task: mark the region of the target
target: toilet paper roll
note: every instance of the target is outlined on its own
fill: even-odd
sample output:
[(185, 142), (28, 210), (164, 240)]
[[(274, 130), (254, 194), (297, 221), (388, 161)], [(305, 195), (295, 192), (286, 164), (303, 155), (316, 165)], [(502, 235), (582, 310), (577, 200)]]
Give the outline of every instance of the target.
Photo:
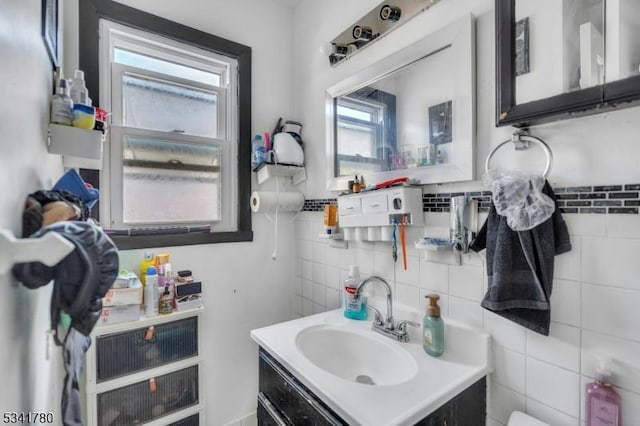
[(257, 213), (275, 211), (277, 206), (279, 212), (287, 212), (300, 211), (304, 204), (304, 197), (302, 193), (298, 192), (278, 192), (256, 191), (252, 193), (250, 200), (250, 205), (253, 212)]

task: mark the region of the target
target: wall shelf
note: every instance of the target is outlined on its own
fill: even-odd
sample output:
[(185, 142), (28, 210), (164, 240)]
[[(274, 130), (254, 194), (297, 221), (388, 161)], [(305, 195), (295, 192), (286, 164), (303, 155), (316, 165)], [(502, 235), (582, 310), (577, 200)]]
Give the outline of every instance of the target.
[(272, 164), (264, 163), (255, 170), (257, 177), (258, 184), (261, 184), (273, 177), (292, 177), (292, 184), (298, 184), (304, 182), (306, 179), (306, 172), (304, 166), (299, 166), (279, 164)]
[(99, 170), (102, 169), (102, 159), (103, 153), (104, 135), (101, 131), (89, 130), (51, 123), (48, 132), (48, 147), (49, 153), (63, 155), (63, 166), (71, 168), (83, 168)]
[(318, 237), (321, 239), (339, 240), (343, 240), (345, 238), (344, 237), (343, 233), (339, 233), (331, 234), (320, 233)]

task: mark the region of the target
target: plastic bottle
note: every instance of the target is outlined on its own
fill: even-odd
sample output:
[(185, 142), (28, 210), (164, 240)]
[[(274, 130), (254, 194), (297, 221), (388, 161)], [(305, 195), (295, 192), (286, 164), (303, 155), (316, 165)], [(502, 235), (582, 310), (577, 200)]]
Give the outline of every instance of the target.
[(366, 298), (362, 295), (356, 299), (355, 295), (357, 287), (360, 282), (359, 268), (355, 265), (351, 265), (349, 274), (345, 280), (344, 285), (344, 316), (351, 319), (360, 320), (366, 320), (367, 318)]
[(173, 307), (172, 299), (171, 295), (169, 291), (169, 286), (165, 286), (163, 294), (160, 298), (159, 303), (159, 313), (164, 315), (172, 313)]
[(440, 309), (438, 302), (440, 296), (436, 294), (429, 294), (424, 297), (427, 299), (427, 305), (426, 314), (423, 319), (423, 348), (426, 353), (434, 357), (438, 357), (442, 355), (444, 351), (444, 323), (440, 315)]
[(262, 137), (260, 134), (256, 134), (253, 141), (252, 146), (252, 168), (254, 169), (261, 165), (261, 164), (265, 162), (266, 153), (266, 149), (263, 143)]
[(88, 105), (88, 100), (89, 98), (88, 91), (85, 84), (84, 77), (84, 72), (80, 70), (75, 70), (74, 76), (70, 90), (70, 96), (73, 102), (76, 104)]
[(149, 252), (145, 252), (144, 257), (140, 264), (140, 279), (143, 285), (147, 284), (146, 283), (146, 274), (149, 267), (150, 266), (155, 266), (155, 259), (154, 254)]
[(145, 312), (146, 317), (152, 317), (158, 315), (159, 304), (158, 295), (158, 276), (156, 268), (153, 266), (149, 266), (146, 271), (146, 283), (144, 288), (144, 292)]
[(61, 78), (56, 89), (56, 94), (52, 97), (51, 104), (51, 114), (50, 119), (51, 123), (61, 124), (70, 126), (72, 124), (73, 116), (73, 102), (69, 95), (66, 79)]
[(596, 370), (595, 381), (586, 385), (586, 397), (585, 401), (586, 419), (586, 426), (619, 426), (622, 424), (621, 415), (621, 398), (611, 385), (610, 380), (611, 376), (611, 372), (607, 367), (607, 360), (602, 357), (599, 361), (599, 366)]

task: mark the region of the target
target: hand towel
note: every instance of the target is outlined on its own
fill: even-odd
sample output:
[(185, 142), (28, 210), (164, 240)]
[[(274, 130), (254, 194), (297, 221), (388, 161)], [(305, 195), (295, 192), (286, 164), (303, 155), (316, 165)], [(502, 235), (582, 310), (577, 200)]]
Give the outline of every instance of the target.
[(543, 193), (549, 196), (556, 205), (555, 213), (549, 219), (532, 229), (525, 231), (514, 231), (508, 226), (506, 217), (498, 215), (495, 207), (492, 202), (488, 218), (470, 247), (476, 252), (486, 248), (488, 283), (488, 290), (481, 304), (482, 307), (543, 335), (549, 335), (550, 311), (550, 298), (552, 291), (554, 264), (554, 256), (571, 250), (571, 245), (566, 225), (557, 206), (555, 195), (549, 183), (545, 182)]

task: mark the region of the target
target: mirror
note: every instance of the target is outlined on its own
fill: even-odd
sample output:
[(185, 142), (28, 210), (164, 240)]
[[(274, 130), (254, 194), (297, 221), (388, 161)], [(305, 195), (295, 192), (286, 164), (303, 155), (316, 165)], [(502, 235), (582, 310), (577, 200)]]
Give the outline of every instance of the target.
[(569, 114), (591, 114), (599, 112), (602, 107), (619, 106), (621, 102), (640, 100), (640, 38), (636, 37), (640, 30), (640, 1), (633, 0), (496, 0), (496, 25), (498, 108), (497, 125), (525, 126), (562, 118), (569, 118)]
[(335, 190), (347, 189), (347, 181), (363, 174), (368, 183), (374, 183), (401, 176), (412, 178), (423, 184), (472, 180), (474, 176), (475, 47), (473, 18), (468, 16), (377, 62), (327, 90), (327, 140), (328, 188)]

